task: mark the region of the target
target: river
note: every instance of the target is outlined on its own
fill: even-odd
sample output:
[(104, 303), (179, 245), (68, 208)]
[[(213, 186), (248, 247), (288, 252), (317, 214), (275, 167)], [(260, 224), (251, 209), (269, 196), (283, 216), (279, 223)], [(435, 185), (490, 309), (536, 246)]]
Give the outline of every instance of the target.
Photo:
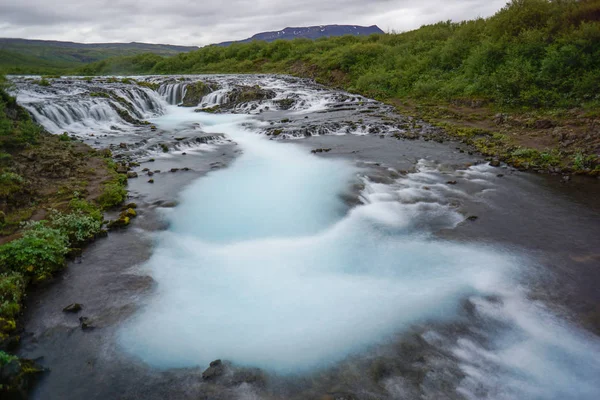
[[(554, 177), (525, 174), (507, 167), (493, 168), (459, 143), (439, 139), (434, 128), (394, 113), (388, 106), (362, 97), (325, 88), (306, 80), (272, 75), (226, 76), (135, 77), (149, 86), (115, 79), (54, 79), (48, 88), (23, 78), (13, 78), (18, 101), (51, 133), (67, 132), (97, 148), (111, 147), (117, 159), (140, 163), (139, 178), (129, 180), (130, 196), (139, 206), (139, 219), (127, 230), (97, 241), (52, 284), (36, 291), (28, 303), (21, 356), (36, 358), (50, 370), (37, 387), (34, 399), (118, 398), (239, 399), (335, 398), (351, 399), (596, 399), (600, 394), (600, 342), (587, 318), (600, 304), (599, 282), (600, 188), (596, 181), (575, 180), (567, 184)], [(186, 86), (200, 79), (216, 87), (200, 101), (198, 109), (177, 106), (186, 97)], [(79, 301), (96, 329), (81, 332), (76, 317), (62, 314), (62, 306)], [(270, 92), (269, 97), (232, 104), (230, 98), (236, 88), (257, 86)], [(202, 380), (202, 371), (215, 359), (223, 359), (226, 372), (212, 380)], [(211, 108), (220, 105), (224, 112), (214, 114)], [(149, 121), (146, 125), (132, 123), (132, 119)]]

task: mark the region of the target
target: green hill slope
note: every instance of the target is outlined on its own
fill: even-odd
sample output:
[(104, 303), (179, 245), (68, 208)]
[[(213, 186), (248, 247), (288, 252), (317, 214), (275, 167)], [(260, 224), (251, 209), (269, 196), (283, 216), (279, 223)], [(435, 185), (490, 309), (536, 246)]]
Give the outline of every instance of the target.
[(128, 56), (145, 53), (150, 53), (165, 56), (172, 56), (180, 53), (199, 49), (196, 47), (138, 43), (108, 43), (88, 44), (68, 42), (19, 39), (0, 38), (0, 69), (6, 73), (53, 73), (80, 66), (112, 57), (123, 56)]

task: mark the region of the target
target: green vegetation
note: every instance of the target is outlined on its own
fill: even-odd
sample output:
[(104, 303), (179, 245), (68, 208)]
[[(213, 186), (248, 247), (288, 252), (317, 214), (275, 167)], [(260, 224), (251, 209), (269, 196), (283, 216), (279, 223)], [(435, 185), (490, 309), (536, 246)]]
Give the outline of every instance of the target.
[(67, 72), (88, 63), (100, 61), (111, 57), (149, 53), (164, 56), (171, 56), (181, 52), (193, 50), (195, 47), (189, 47), (135, 43), (124, 43), (88, 44), (17, 39), (0, 39), (0, 71), (9, 74), (46, 74), (50, 75)]
[[(17, 322), (28, 285), (49, 279), (64, 268), (69, 258), (80, 253), (81, 247), (105, 232), (102, 228), (105, 223), (102, 210), (120, 205), (126, 197), (126, 176), (117, 172), (118, 166), (113, 162), (109, 151), (97, 151), (81, 143), (71, 140), (68, 134), (50, 135), (42, 130), (5, 90), (6, 82), (0, 75), (0, 367), (11, 363), (11, 367), (0, 376), (0, 398), (5, 394), (24, 393), (39, 370), (32, 361), (18, 359), (3, 351), (13, 348), (18, 341)], [(134, 217), (135, 213), (128, 212), (127, 217)], [(35, 213), (36, 221), (29, 221)]]
[(514, 0), (491, 18), (456, 23), (448, 21), (426, 26), (414, 31), (398, 34), (335, 37), (315, 40), (298, 39), (293, 41), (257, 42), (220, 47), (213, 46), (167, 58), (150, 55), (109, 59), (80, 69), (81, 73), (93, 75), (119, 73), (154, 73), (159, 74), (229, 72), (281, 72), (308, 75), (326, 83), (333, 84), (376, 98), (413, 98), (447, 100), (466, 97), (480, 99), (509, 107), (568, 107), (600, 102), (600, 27), (598, 11), (600, 4), (598, 0)]
[[(404, 33), (363, 36), (348, 36), (316, 39), (235, 44), (227, 47), (211, 46), (170, 57), (162, 57), (151, 54), (112, 58), (80, 68), (77, 73), (92, 75), (117, 74), (236, 73), (282, 73), (312, 78), (323, 84), (337, 87), (393, 104), (401, 113), (411, 115), (442, 128), (451, 135), (472, 145), (484, 154), (529, 169), (600, 174), (600, 160), (597, 154), (600, 144), (598, 136), (589, 137), (589, 127), (596, 125), (600, 110), (600, 0), (512, 0), (492, 17), (460, 22), (442, 22)], [(507, 116), (506, 121), (496, 119), (499, 113)]]

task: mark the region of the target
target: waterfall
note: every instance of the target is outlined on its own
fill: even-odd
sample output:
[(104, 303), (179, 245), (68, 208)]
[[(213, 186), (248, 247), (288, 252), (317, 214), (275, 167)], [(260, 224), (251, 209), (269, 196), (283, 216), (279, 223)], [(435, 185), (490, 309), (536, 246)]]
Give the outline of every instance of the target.
[(167, 83), (163, 84), (159, 87), (157, 91), (159, 95), (161, 95), (166, 102), (171, 105), (176, 105), (180, 104), (185, 96), (186, 91), (187, 87), (187, 83), (180, 82), (178, 83)]
[(201, 104), (204, 107), (211, 107), (223, 104), (228, 101), (228, 95), (230, 88), (226, 87), (215, 91), (203, 97)]
[[(18, 82), (16, 95), (20, 104), (29, 111), (37, 122), (44, 126), (47, 131), (58, 134), (65, 132), (82, 135), (105, 133), (121, 129), (131, 129), (133, 120), (144, 120), (164, 114), (166, 107), (165, 102), (159, 94), (152, 89), (134, 84), (89, 82), (80, 80), (74, 80), (67, 83), (55, 82), (49, 87), (42, 87), (26, 81)], [(129, 114), (129, 119), (125, 113)]]

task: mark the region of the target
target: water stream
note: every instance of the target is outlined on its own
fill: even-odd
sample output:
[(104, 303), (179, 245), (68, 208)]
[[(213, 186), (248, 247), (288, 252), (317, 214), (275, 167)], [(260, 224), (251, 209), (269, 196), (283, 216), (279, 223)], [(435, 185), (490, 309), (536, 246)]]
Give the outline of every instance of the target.
[[(215, 170), (187, 185), (178, 196), (180, 205), (165, 212), (169, 229), (155, 233), (151, 258), (136, 267), (136, 273), (150, 275), (157, 284), (150, 294), (140, 300), (140, 309), (117, 327), (116, 346), (130, 357), (159, 370), (206, 366), (214, 359), (225, 359), (238, 366), (257, 367), (275, 376), (300, 376), (332, 368), (351, 357), (367, 353), (419, 327), (423, 343), (452, 361), (458, 377), (451, 398), (482, 399), (597, 399), (600, 394), (600, 340), (561, 318), (542, 303), (528, 299), (527, 274), (537, 266), (535, 258), (501, 244), (443, 239), (438, 232), (454, 230), (466, 221), (456, 202), (485, 202), (485, 191), (494, 191), (495, 170), (484, 164), (451, 173), (465, 181), (468, 191), (447, 184), (448, 172), (431, 160), (419, 159), (411, 173), (393, 174), (393, 178), (379, 182), (369, 176), (368, 166), (358, 165), (351, 157), (325, 158), (312, 154), (304, 147), (272, 140), (264, 134), (282, 119), (273, 100), (250, 107), (238, 107), (236, 113), (210, 114), (176, 106), (186, 94), (184, 83), (166, 83), (155, 92), (143, 87), (119, 96), (130, 100), (136, 116), (147, 119), (163, 135), (191, 137), (201, 132), (212, 137), (222, 134), (239, 148), (240, 154), (228, 168)], [(94, 124), (128, 126), (113, 114), (115, 105), (104, 110), (107, 98), (77, 101), (83, 111), (68, 104), (35, 106), (36, 95), (30, 93), (18, 99), (50, 130), (70, 129), (81, 135)], [(341, 94), (308, 87), (296, 88), (277, 78), (257, 77), (260, 84), (278, 91), (278, 98), (294, 93), (298, 100), (287, 115), (300, 121), (288, 132), (302, 131), (306, 114), (318, 126), (323, 117), (318, 113)], [(390, 398), (438, 398), (444, 390), (428, 396), (411, 392), (401, 375), (389, 378), (384, 385)], [(369, 133), (368, 112), (346, 127), (359, 136)], [(205, 104), (224, 102), (226, 88), (203, 99)], [(354, 206), (344, 200), (353, 192), (360, 205)], [(222, 87), (231, 87), (232, 77), (223, 78)], [(380, 124), (377, 132), (386, 132), (390, 125)], [(423, 367), (430, 372), (439, 367), (434, 363)], [(157, 138), (139, 133), (148, 142)], [(340, 100), (355, 104), (349, 95)], [(339, 135), (345, 128), (327, 132)]]

